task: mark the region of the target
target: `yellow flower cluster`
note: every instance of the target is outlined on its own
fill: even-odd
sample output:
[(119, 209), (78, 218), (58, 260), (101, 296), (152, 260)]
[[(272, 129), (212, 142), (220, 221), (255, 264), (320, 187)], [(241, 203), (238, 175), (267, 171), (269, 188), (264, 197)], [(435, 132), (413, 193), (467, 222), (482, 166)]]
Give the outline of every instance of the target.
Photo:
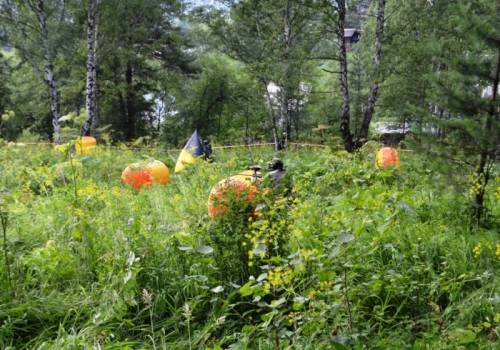
[(300, 255), (304, 261), (305, 262), (307, 262), (311, 260), (314, 260), (318, 253), (318, 250), (316, 249), (302, 249), (299, 251)]
[[(263, 219), (253, 223), (251, 232), (245, 235), (245, 237), (248, 241), (249, 245), (248, 255), (250, 261), (257, 257), (263, 259), (266, 255), (266, 253), (277, 247), (278, 247), (279, 241), (288, 226), (284, 219), (277, 219), (273, 221), (265, 219)], [(246, 246), (245, 241), (242, 246)]]
[(176, 204), (181, 202), (183, 200), (183, 196), (179, 194), (175, 194), (173, 197), (173, 203), (177, 203)]
[(291, 281), (292, 277), (292, 269), (287, 267), (286, 268), (280, 267), (276, 267), (275, 269), (268, 272), (267, 281), (264, 285), (264, 292), (268, 293), (274, 288), (285, 285)]
[(474, 175), (470, 175), (468, 178), (469, 181), (471, 186), (469, 193), (470, 197), (474, 196), (479, 193), (484, 186), (484, 180), (483, 176)]
[(71, 213), (73, 217), (78, 218), (78, 219), (81, 218), (85, 217), (86, 214), (84, 210), (81, 208), (73, 206), (69, 206), (67, 209), (69, 213)]
[(121, 198), (124, 194), (123, 187), (113, 186), (113, 188), (112, 186), (108, 192), (111, 198), (112, 197), (116, 197)]
[(319, 288), (322, 290), (327, 290), (331, 288), (333, 284), (333, 281), (329, 280), (325, 281), (321, 281), (319, 285)]
[(311, 300), (315, 299), (316, 295), (317, 295), (317, 291), (313, 290), (312, 290), (308, 293), (307, 298)]
[(475, 258), (479, 258), (479, 257), (481, 254), (482, 249), (482, 245), (483, 244), (479, 243), (473, 248), (473, 254)]
[[(257, 257), (263, 259), (264, 258), (267, 250), (266, 249), (267, 240), (265, 238), (261, 238), (261, 235), (246, 234), (245, 237), (250, 243), (250, 248), (247, 253), (249, 258), (249, 266), (253, 266), (253, 261), (251, 261)], [(245, 247), (247, 246), (247, 242), (243, 241), (241, 246)]]
[(98, 192), (98, 189), (96, 185), (92, 183), (82, 188), (78, 189), (78, 194), (81, 195), (86, 195), (90, 196)]
[(495, 254), (498, 259), (500, 259), (500, 243), (496, 243), (496, 250)]
[(95, 199), (102, 200), (104, 201), (106, 197), (108, 192), (101, 189), (94, 183), (92, 182), (83, 187), (78, 189), (78, 195), (84, 197), (88, 199)]
[(300, 316), (300, 313), (296, 312), (290, 312), (286, 317), (286, 318), (288, 325), (293, 325), (293, 323), (296, 317)]

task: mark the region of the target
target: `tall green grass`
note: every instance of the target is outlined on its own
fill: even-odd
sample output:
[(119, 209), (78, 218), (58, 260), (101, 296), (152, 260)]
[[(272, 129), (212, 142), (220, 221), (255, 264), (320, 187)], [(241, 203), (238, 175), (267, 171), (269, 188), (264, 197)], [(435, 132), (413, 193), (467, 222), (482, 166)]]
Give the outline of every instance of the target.
[[(443, 164), (412, 152), (403, 152), (401, 169), (376, 170), (372, 151), (367, 149), (356, 155), (326, 150), (292, 150), (279, 155), (268, 149), (217, 150), (213, 164), (200, 161), (181, 175), (172, 175), (170, 184), (136, 191), (121, 184), (120, 174), (127, 164), (150, 157), (164, 161), (173, 170), (177, 154), (158, 148), (132, 151), (126, 149), (102, 148), (95, 155), (79, 157), (45, 148), (0, 148), (0, 205), (8, 220), (4, 250), (0, 262), (0, 349), (134, 349), (145, 348), (168, 349), (243, 349), (444, 348), (494, 348), (499, 335), (499, 221), (498, 175), (490, 185), (487, 201), (489, 215), (482, 228), (469, 226), (467, 169), (444, 170)], [(206, 202), (212, 185), (254, 163), (264, 164), (274, 156), (280, 156), (295, 179), (295, 196), (288, 202), (270, 199), (262, 218), (252, 222), (234, 213), (215, 221), (208, 218)], [(263, 256), (248, 260), (238, 259), (234, 249), (252, 250), (252, 237), (278, 237)], [(7, 265), (12, 279), (9, 285)]]

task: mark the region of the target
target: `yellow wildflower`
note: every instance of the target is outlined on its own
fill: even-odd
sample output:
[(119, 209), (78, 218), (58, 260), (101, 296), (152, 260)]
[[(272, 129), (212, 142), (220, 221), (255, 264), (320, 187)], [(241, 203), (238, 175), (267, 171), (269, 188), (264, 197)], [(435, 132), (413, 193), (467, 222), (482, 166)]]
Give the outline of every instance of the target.
[(319, 288), (322, 290), (326, 290), (330, 288), (332, 286), (333, 282), (334, 281), (321, 281), (319, 285)]
[(482, 245), (483, 244), (479, 243), (473, 248), (473, 253), (475, 258), (479, 258), (480, 254), (481, 256)]
[(313, 300), (315, 297), (317, 293), (317, 292), (313, 290), (309, 292), (307, 296), (308, 299)]

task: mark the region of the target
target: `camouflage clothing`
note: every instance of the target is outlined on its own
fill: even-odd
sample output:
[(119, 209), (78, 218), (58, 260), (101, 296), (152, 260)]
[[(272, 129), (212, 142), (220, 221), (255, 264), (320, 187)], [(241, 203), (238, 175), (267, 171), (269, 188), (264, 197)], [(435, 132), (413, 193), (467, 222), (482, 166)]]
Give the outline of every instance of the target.
[(275, 169), (277, 170), (270, 171), (265, 177), (263, 181), (264, 183), (264, 187), (271, 188), (274, 195), (278, 195), (289, 196), (292, 194), (294, 183), (293, 177), (289, 174), (283, 169)]

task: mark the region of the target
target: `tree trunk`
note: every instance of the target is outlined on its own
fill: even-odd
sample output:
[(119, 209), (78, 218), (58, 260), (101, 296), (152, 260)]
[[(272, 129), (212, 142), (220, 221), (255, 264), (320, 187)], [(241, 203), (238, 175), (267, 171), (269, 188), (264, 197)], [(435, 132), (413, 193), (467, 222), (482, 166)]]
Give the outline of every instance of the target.
[(493, 80), (491, 105), (483, 127), (484, 134), (487, 139), (483, 144), (480, 156), (479, 164), (476, 171), (476, 178), (480, 185), (474, 197), (474, 205), (473, 216), (479, 226), (484, 209), (484, 198), (486, 187), (490, 178), (491, 163), (494, 159), (498, 143), (498, 139), (494, 140), (492, 145), (489, 144), (493, 141), (490, 138), (493, 122), (496, 112), (495, 108), (498, 95), (498, 90), (500, 83), (500, 51), (499, 49), (496, 68), (494, 74)]
[(273, 109), (273, 106), (272, 99), (269, 92), (268, 87), (269, 82), (265, 79), (261, 79), (262, 84), (263, 83), (266, 94), (266, 98), (268, 103), (268, 112), (272, 130), (274, 143), (275, 145), (275, 150), (278, 151), (282, 149), (282, 146), (279, 138), (276, 118), (275, 113)]
[(337, 0), (338, 8), (337, 27), (336, 29), (339, 46), (339, 79), (342, 96), (342, 109), (340, 119), (340, 130), (345, 149), (349, 152), (354, 151), (355, 147), (352, 134), (350, 130), (350, 103), (348, 83), (348, 77), (347, 58), (345, 37), (344, 35), (346, 11), (346, 5), (345, 0)]
[(371, 87), (361, 126), (358, 134), (356, 138), (356, 148), (361, 147), (367, 140), (370, 124), (375, 110), (375, 106), (378, 98), (379, 90), (379, 86), (378, 77), (381, 58), (382, 45), (385, 17), (385, 0), (378, 0), (378, 7), (376, 24), (375, 43), (375, 51), (373, 59), (375, 75), (374, 81)]
[(290, 112), (291, 112), (289, 104), (290, 100), (288, 88), (285, 83), (283, 86), (280, 86), (280, 91), (278, 95), (279, 96), (280, 112), (280, 118), (278, 124), (278, 135), (282, 148), (286, 148), (289, 139), (290, 133), (290, 123), (291, 117)]
[[(94, 101), (93, 105), (94, 109), (94, 117), (92, 121), (91, 127), (95, 128), (99, 123), (99, 114), (100, 116), (99, 107), (99, 94), (97, 80), (97, 76), (98, 58), (97, 54), (99, 42), (99, 19), (97, 11), (96, 13), (95, 20), (95, 33), (94, 56), (94, 63), (95, 69), (93, 70), (94, 90)], [(100, 3), (100, 0), (97, 0), (96, 6), (96, 10)]]
[(37, 17), (40, 29), (41, 39), (44, 55), (46, 79), (46, 83), (48, 84), (50, 96), (50, 107), (52, 116), (53, 136), (53, 141), (60, 144), (61, 140), (59, 119), (60, 117), (60, 104), (56, 80), (54, 72), (53, 58), (52, 57), (49, 45), (47, 24), (46, 21), (46, 15), (44, 11), (44, 0), (37, 0), (34, 7), (28, 0), (28, 5), (35, 13)]
[(353, 133), (355, 134), (359, 133), (360, 123), (361, 123), (361, 119), (363, 112), (363, 108), (361, 100), (362, 88), (362, 77), (360, 57), (356, 57), (356, 61), (354, 63), (354, 81), (355, 97), (353, 103), (354, 103), (353, 116)]
[(126, 130), (127, 139), (131, 140), (135, 138), (137, 134), (136, 131), (136, 116), (134, 95), (133, 82), (133, 69), (130, 63), (131, 62), (127, 62), (126, 72), (125, 76), (127, 88), (125, 105), (126, 104)]
[(288, 81), (290, 73), (290, 54), (292, 43), (292, 25), (291, 21), (292, 17), (291, 1), (287, 1), (284, 11), (283, 22), (283, 60), (285, 67), (284, 71), (283, 82), (280, 86), (281, 108), (281, 124), (282, 122), (281, 134), (282, 146), (286, 148), (290, 137), (291, 125), (291, 114), (290, 103), (291, 97), (290, 84)]
[(95, 20), (97, 0), (89, 0), (88, 7), (87, 39), (87, 68), (86, 91), (87, 89), (86, 103), (87, 117), (82, 127), (81, 132), (81, 136), (89, 136), (92, 125), (94, 125), (96, 120), (97, 105), (96, 96), (96, 36), (97, 38), (96, 29), (96, 22)]

